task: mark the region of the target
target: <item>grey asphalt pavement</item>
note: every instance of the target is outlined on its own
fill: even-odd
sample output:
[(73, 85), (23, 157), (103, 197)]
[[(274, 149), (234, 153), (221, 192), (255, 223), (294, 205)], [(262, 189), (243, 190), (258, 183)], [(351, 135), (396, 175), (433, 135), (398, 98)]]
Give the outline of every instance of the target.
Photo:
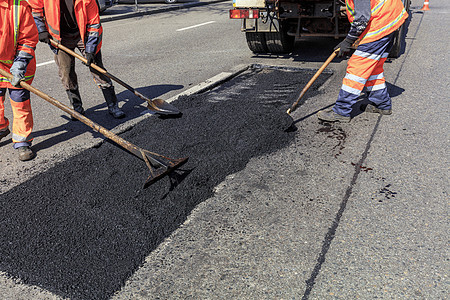
[(386, 64), (385, 72), (394, 102), (394, 113), (390, 116), (360, 114), (349, 124), (337, 124), (330, 127), (319, 125), (314, 115), (318, 109), (332, 105), (339, 89), (343, 73), (337, 75), (323, 88), (324, 94), (308, 99), (294, 114), (299, 131), (294, 144), (273, 154), (253, 159), (244, 170), (229, 177), (217, 187), (215, 196), (198, 206), (189, 217), (188, 221), (147, 257), (145, 264), (131, 278), (114, 299), (434, 299), (447, 299), (450, 291), (448, 254), (449, 210), (449, 118), (449, 43), (449, 4), (443, 0), (431, 2), (431, 11), (421, 12), (422, 2), (413, 1), (404, 55)]
[[(420, 11), (423, 1), (413, 0), (406, 39), (406, 47), (401, 57), (385, 64), (385, 72), (393, 102), (393, 114), (389, 116), (361, 113), (357, 114), (348, 125), (319, 123), (315, 115), (318, 110), (333, 105), (344, 75), (346, 61), (336, 61), (328, 67), (335, 72), (314, 95), (310, 95), (292, 115), (296, 128), (294, 140), (288, 145), (274, 152), (251, 158), (243, 170), (229, 175), (213, 189), (215, 194), (194, 207), (179, 226), (172, 231), (161, 230), (165, 238), (145, 258), (138, 269), (130, 271), (128, 279), (112, 299), (446, 299), (450, 293), (448, 248), (449, 216), (449, 99), (450, 53), (449, 49), (450, 5), (447, 0), (431, 0), (429, 12)], [(23, 285), (23, 278), (11, 278), (3, 272), (0, 277), (0, 299), (63, 299), (56, 294), (37, 286)], [(220, 87), (209, 94), (211, 103), (240, 95), (242, 90), (252, 88), (251, 84)], [(298, 67), (315, 65), (304, 61), (299, 51), (287, 65)], [(265, 100), (276, 102), (276, 94), (290, 87), (272, 86), (272, 93), (263, 96)], [(119, 232), (124, 224), (108, 218), (108, 223)], [(16, 274), (30, 267), (18, 261)], [(162, 206), (176, 207), (176, 202), (160, 200)], [(284, 62), (270, 58), (260, 60), (267, 64)], [(2, 231), (3, 245), (7, 250), (8, 234)], [(123, 220), (133, 222), (137, 216), (124, 214)], [(64, 193), (63, 186), (55, 186), (51, 193)], [(136, 192), (136, 199), (152, 191)], [(38, 217), (26, 224), (40, 224)], [(13, 230), (21, 231), (20, 223)], [(133, 138), (132, 128), (127, 134)]]
[(172, 4), (167, 4), (162, 1), (158, 2), (146, 1), (139, 1), (136, 6), (135, 1), (128, 1), (124, 3), (123, 2), (105, 10), (101, 15), (101, 20), (103, 23), (118, 20), (130, 18), (140, 17), (146, 15), (177, 10), (206, 5), (214, 3), (226, 2), (229, 0), (196, 0), (192, 1), (188, 0), (183, 0)]

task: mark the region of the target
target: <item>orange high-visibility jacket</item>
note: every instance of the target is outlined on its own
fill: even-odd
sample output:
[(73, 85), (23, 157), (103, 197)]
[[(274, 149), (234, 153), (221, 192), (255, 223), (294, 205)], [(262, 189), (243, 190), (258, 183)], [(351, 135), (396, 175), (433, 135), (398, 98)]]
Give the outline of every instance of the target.
[[(96, 53), (100, 50), (102, 42), (102, 27), (100, 23), (100, 19), (99, 12), (96, 0), (74, 0), (74, 11), (81, 37), (85, 44), (86, 52), (92, 53)], [(61, 41), (60, 24), (60, 0), (28, 0), (32, 8), (33, 15), (39, 32), (47, 31), (59, 42)]]
[[(25, 77), (25, 81), (31, 85), (36, 69), (35, 52), (35, 48), (38, 41), (38, 32), (32, 16), (31, 9), (26, 0), (5, 0), (0, 2), (0, 68), (9, 72), (14, 60), (18, 57), (23, 57), (29, 60)], [(14, 88), (6, 78), (0, 75), (0, 88)]]
[[(370, 0), (371, 10), (371, 16), (368, 25), (360, 37), (360, 44), (363, 44), (375, 41), (397, 30), (404, 22), (407, 19), (408, 15), (401, 0)], [(353, 23), (355, 12), (355, 6), (354, 2), (358, 0), (346, 0), (346, 5), (347, 15), (350, 23)]]

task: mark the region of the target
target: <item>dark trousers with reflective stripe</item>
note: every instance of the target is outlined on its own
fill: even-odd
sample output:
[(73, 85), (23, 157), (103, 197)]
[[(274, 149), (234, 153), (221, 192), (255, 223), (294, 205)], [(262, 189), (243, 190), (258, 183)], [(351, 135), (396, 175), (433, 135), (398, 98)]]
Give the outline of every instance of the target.
[(383, 68), (389, 52), (392, 47), (393, 33), (376, 41), (360, 45), (348, 61), (347, 73), (343, 80), (343, 83), (337, 100), (333, 110), (337, 113), (344, 116), (350, 116), (352, 108), (364, 89), (367, 93), (368, 99), (377, 107), (384, 110), (391, 109), (391, 100), (386, 87)]

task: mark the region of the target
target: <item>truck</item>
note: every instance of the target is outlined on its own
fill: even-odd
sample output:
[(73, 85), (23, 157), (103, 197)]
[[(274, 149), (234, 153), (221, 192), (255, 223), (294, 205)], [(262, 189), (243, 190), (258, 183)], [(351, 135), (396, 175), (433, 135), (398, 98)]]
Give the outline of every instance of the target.
[[(242, 20), (241, 31), (245, 33), (247, 44), (250, 50), (254, 53), (269, 53), (273, 54), (290, 53), (294, 47), (295, 41), (301, 38), (316, 37), (327, 37), (337, 39), (345, 37), (350, 29), (350, 25), (346, 13), (346, 4), (345, 0), (233, 0), (233, 9), (228, 10), (230, 19), (238, 19)], [(394, 58), (400, 55), (404, 43), (405, 27), (405, 23), (396, 31), (394, 39), (394, 45), (389, 56)], [(410, 0), (402, 0), (406, 10), (409, 12)]]

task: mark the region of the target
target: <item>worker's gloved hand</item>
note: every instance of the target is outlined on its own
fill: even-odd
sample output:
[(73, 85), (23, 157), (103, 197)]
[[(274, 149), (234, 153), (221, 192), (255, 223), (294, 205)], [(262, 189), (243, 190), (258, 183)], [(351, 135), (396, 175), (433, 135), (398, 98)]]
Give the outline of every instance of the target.
[(50, 44), (50, 40), (52, 39), (50, 34), (48, 33), (50, 32), (44, 31), (39, 33), (39, 41), (45, 43)]
[(26, 70), (28, 63), (27, 61), (19, 60), (15, 60), (13, 64), (10, 69), (10, 73), (14, 76), (12, 80), (10, 80), (12, 86), (16, 87), (21, 88), (20, 83), (23, 79), (24, 81), (25, 77)]
[(89, 66), (94, 62), (95, 54), (93, 53), (86, 53), (86, 57), (87, 63), (85, 65)]
[(350, 40), (346, 38), (344, 40), (337, 45), (334, 49), (335, 50), (339, 48), (339, 52), (337, 55), (338, 57), (342, 57), (347, 54), (352, 50), (353, 41)]

